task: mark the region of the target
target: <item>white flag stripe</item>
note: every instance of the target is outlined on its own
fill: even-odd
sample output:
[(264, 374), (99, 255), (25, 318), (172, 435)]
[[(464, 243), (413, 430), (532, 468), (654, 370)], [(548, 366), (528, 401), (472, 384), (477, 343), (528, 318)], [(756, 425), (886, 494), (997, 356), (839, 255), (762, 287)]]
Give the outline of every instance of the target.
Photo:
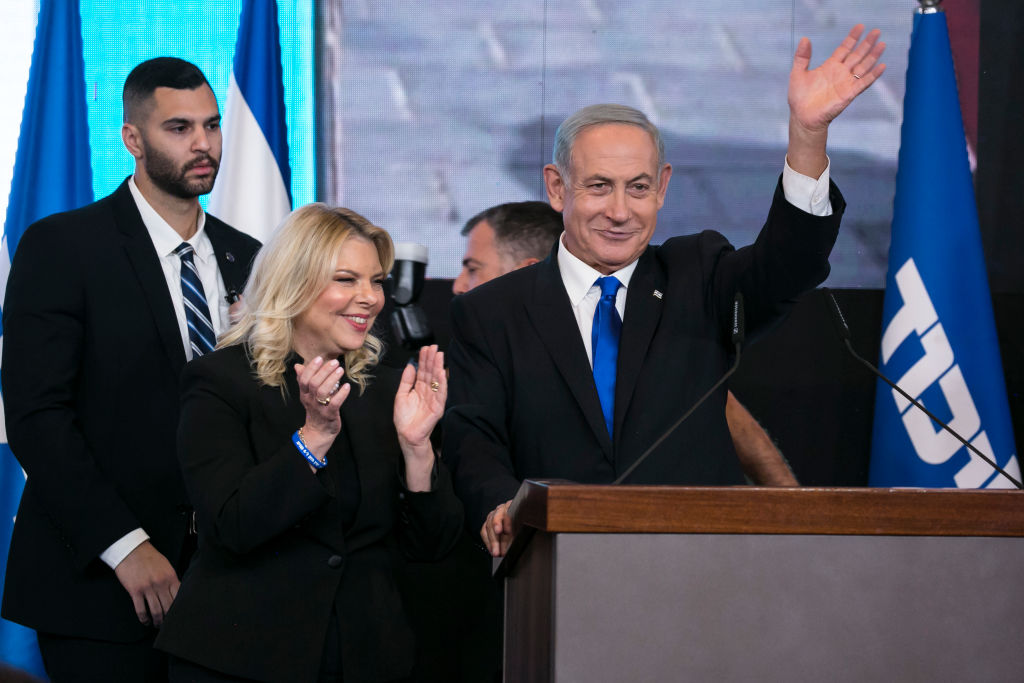
[(239, 89), (233, 73), (230, 77), (223, 124), (223, 156), (219, 174), (209, 201), (209, 212), (236, 228), (249, 234), (262, 242), (266, 241), (281, 220), (290, 210), (288, 195), (278, 165), (261, 129)]
[[(11, 265), (10, 255), (8, 249), (8, 242), (6, 233), (4, 233), (0, 242), (0, 306), (5, 299), (6, 287)], [(0, 443), (7, 444), (6, 422), (5, 413), (2, 395), (0, 395)], [(0, 357), (2, 357), (2, 348), (3, 338), (0, 334)]]
[(2, 243), (0, 243), (0, 306), (5, 299), (7, 282), (11, 266), (11, 261), (6, 233), (2, 235)]

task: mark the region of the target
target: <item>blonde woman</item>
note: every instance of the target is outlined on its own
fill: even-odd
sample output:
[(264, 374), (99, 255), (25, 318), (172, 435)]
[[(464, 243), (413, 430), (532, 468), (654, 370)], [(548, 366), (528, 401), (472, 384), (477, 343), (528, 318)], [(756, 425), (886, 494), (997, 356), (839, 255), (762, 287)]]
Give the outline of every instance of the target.
[(415, 651), (393, 575), (402, 555), (428, 560), (449, 550), (461, 530), (462, 512), (444, 468), (436, 459), (428, 437), (443, 413), (447, 388), (442, 355), (435, 346), (421, 350), (418, 367), (408, 366), (402, 374), (377, 364), (383, 347), (370, 331), (384, 302), (383, 281), (393, 262), (393, 244), (386, 232), (350, 210), (314, 204), (295, 210), (259, 254), (245, 293), (242, 318), (220, 342), (218, 350), (188, 365), (183, 376), (183, 398), (178, 447), (187, 488), (197, 514), (199, 546), (156, 644), (171, 655), (171, 681), (391, 681), (409, 675)]

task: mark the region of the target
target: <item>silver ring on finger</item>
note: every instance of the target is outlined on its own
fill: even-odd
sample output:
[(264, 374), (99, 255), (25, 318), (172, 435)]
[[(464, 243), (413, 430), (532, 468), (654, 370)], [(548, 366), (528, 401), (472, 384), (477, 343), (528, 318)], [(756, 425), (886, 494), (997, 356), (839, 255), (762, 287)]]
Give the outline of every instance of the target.
[(855, 79), (861, 79), (862, 77), (862, 75), (854, 74), (852, 74)]

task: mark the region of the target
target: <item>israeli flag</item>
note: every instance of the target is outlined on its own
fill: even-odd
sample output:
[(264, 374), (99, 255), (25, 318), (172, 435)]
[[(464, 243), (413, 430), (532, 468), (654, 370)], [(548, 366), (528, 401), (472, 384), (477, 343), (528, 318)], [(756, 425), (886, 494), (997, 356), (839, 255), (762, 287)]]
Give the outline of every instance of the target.
[[(8, 206), (0, 252), (0, 302), (5, 293), (12, 260), (20, 238), (31, 223), (48, 215), (77, 208), (93, 201), (92, 172), (87, 117), (87, 106), (79, 3), (60, 0), (41, 0)], [(13, 525), (25, 481), (25, 474), (8, 446), (2, 402), (0, 402), (0, 585), (4, 579)], [(38, 650), (34, 631), (0, 618), (0, 661), (42, 676), (44, 672)]]
[(291, 182), (277, 5), (276, 0), (244, 0), (222, 123), (223, 135), (223, 150), (221, 166), (208, 206), (210, 213), (238, 229), (264, 242), (283, 217), (291, 210)]
[[(945, 14), (932, 8), (915, 14), (908, 66), (879, 366), (902, 387), (1015, 478), (1020, 476), (980, 235)], [(980, 488), (1013, 488), (1013, 484), (881, 381), (877, 387), (869, 483), (873, 486), (904, 486)]]

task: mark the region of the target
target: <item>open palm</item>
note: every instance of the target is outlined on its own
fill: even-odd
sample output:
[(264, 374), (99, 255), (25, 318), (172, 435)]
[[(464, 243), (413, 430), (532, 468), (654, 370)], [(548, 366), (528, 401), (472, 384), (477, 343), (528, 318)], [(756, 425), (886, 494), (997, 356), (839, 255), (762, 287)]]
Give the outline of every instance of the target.
[(403, 373), (394, 405), (394, 422), (399, 438), (410, 445), (420, 445), (427, 442), (433, 429), (443, 414), (446, 399), (447, 381), (443, 364), (443, 353), (438, 351), (438, 347), (434, 345), (420, 349), (418, 367), (408, 365)]
[(799, 124), (809, 131), (820, 131), (825, 129), (856, 97), (873, 83), (885, 70), (885, 63), (877, 63), (885, 48), (885, 42), (878, 42), (880, 31), (872, 30), (861, 40), (864, 29), (863, 24), (857, 24), (826, 61), (814, 69), (808, 69), (811, 57), (811, 44), (808, 38), (801, 38), (795, 53), (789, 82), (788, 97), (791, 114)]

